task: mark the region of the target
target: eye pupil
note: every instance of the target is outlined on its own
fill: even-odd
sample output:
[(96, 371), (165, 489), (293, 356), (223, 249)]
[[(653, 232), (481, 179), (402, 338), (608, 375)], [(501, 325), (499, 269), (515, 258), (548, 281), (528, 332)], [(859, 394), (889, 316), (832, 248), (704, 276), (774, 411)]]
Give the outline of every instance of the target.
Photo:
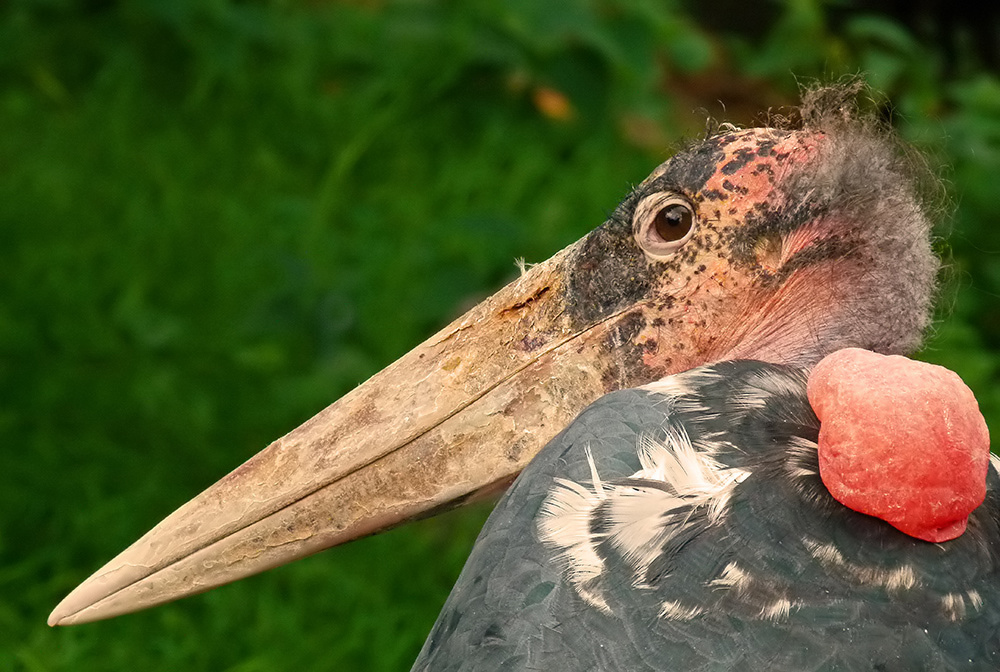
[(664, 242), (672, 242), (680, 240), (693, 228), (693, 215), (690, 209), (684, 205), (675, 203), (661, 209), (655, 216), (654, 225), (657, 234)]
[(694, 206), (681, 195), (668, 191), (650, 194), (640, 201), (633, 214), (633, 233), (639, 246), (651, 260), (662, 260), (671, 256), (691, 240), (698, 226), (698, 219)]

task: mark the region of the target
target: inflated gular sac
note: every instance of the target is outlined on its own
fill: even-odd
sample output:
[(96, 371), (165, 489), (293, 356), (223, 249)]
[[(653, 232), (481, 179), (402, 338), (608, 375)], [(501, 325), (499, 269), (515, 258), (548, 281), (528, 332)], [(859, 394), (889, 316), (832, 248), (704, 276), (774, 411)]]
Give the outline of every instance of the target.
[(808, 399), (821, 423), (819, 438), (820, 476), (832, 495), (848, 508), (883, 519), (906, 534), (928, 541), (939, 542), (956, 538), (965, 531), (969, 514), (985, 500), (990, 435), (973, 393), (952, 370), (900, 356), (887, 356), (856, 348), (846, 348), (827, 356), (815, 367), (808, 381)]

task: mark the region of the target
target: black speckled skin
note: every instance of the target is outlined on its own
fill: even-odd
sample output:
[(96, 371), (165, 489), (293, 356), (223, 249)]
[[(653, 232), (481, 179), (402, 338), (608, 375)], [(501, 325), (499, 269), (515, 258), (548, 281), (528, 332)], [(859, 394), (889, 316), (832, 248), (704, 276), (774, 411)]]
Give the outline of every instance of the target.
[[(538, 455), (497, 505), (414, 666), (414, 671), (503, 670), (581, 671), (585, 670), (758, 671), (878, 671), (1000, 670), (1000, 531), (997, 526), (1000, 482), (991, 467), (986, 501), (971, 517), (968, 531), (955, 541), (932, 545), (909, 537), (878, 520), (847, 510), (832, 499), (817, 477), (796, 489), (786, 471), (790, 436), (815, 441), (819, 423), (806, 403), (802, 372), (755, 362), (725, 362), (712, 368), (724, 376), (694, 391), (693, 395), (721, 413), (708, 422), (692, 413), (668, 412), (670, 403), (660, 394), (635, 389), (612, 393), (592, 404)], [(589, 485), (590, 469), (584, 451), (588, 445), (604, 481), (628, 477), (640, 469), (635, 447), (640, 433), (655, 433), (670, 422), (683, 424), (693, 440), (720, 428), (734, 445), (718, 454), (721, 463), (753, 472), (734, 490), (724, 521), (703, 531), (682, 546), (666, 551), (656, 574), (644, 589), (633, 588), (630, 574), (610, 556), (600, 585), (612, 613), (603, 613), (583, 600), (566, 578), (551, 549), (539, 542), (536, 527), (540, 507), (558, 477)], [(833, 545), (854, 569), (912, 566), (917, 582), (913, 587), (888, 589), (825, 565), (808, 552), (804, 538)], [(735, 416), (732, 393), (754, 383), (762, 373), (786, 378), (792, 393), (770, 393), (763, 408)], [(754, 588), (739, 595), (705, 585), (732, 561), (749, 571)], [(658, 614), (665, 599), (705, 607), (705, 613), (689, 620), (666, 619)], [(761, 607), (776, 595), (786, 596), (796, 605), (784, 619), (762, 618)], [(966, 608), (960, 618), (941, 606), (949, 593), (961, 595)], [(973, 590), (982, 604), (968, 597)]]

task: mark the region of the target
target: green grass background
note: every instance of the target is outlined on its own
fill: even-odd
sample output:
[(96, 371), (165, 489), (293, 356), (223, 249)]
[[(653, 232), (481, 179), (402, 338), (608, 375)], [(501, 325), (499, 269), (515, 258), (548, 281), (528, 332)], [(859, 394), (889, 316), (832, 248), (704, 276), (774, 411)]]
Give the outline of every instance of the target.
[(990, 424), (1000, 428), (1000, 197), (1000, 85), (967, 25), (942, 36), (928, 19), (907, 26), (875, 9), (813, 0), (742, 4), (605, 0), (446, 2), (442, 1), (12, 0), (0, 6), (0, 670), (225, 670), (408, 670), (489, 508), (453, 513), (348, 545), (192, 599), (103, 623), (50, 630), (44, 618), (64, 594), (168, 513), (259, 449), (372, 374), (516, 274), (515, 257), (538, 262), (593, 228), (685, 136), (700, 134), (708, 116), (748, 124), (759, 111), (795, 102), (797, 79), (865, 72), (900, 133), (926, 151), (947, 181), (955, 215), (942, 224), (939, 248), (950, 265), (938, 318), (922, 356), (957, 370), (974, 389)]

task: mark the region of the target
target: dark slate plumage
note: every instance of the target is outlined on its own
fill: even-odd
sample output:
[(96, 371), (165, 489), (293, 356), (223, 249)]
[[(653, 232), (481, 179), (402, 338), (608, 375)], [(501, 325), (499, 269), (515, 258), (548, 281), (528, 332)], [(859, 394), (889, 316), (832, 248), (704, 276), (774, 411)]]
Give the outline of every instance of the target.
[[(719, 363), (674, 376), (646, 388), (611, 393), (590, 406), (531, 463), (496, 507), (423, 649), (413, 670), (689, 670), (883, 670), (1000, 670), (999, 477), (990, 469), (986, 502), (970, 516), (968, 532), (954, 541), (934, 545), (908, 537), (881, 521), (846, 509), (830, 497), (819, 477), (815, 445), (819, 424), (806, 399), (803, 371), (754, 361)], [(687, 445), (719, 478), (717, 491), (681, 488), (690, 471), (656, 478), (639, 456), (636, 437), (645, 434), (667, 464)], [(646, 524), (626, 534), (615, 506), (644, 512)], [(643, 534), (655, 552), (643, 557)], [(712, 513), (713, 498), (723, 498), (721, 512)], [(584, 534), (573, 544), (573, 525)], [(669, 501), (669, 510), (653, 509)]]

